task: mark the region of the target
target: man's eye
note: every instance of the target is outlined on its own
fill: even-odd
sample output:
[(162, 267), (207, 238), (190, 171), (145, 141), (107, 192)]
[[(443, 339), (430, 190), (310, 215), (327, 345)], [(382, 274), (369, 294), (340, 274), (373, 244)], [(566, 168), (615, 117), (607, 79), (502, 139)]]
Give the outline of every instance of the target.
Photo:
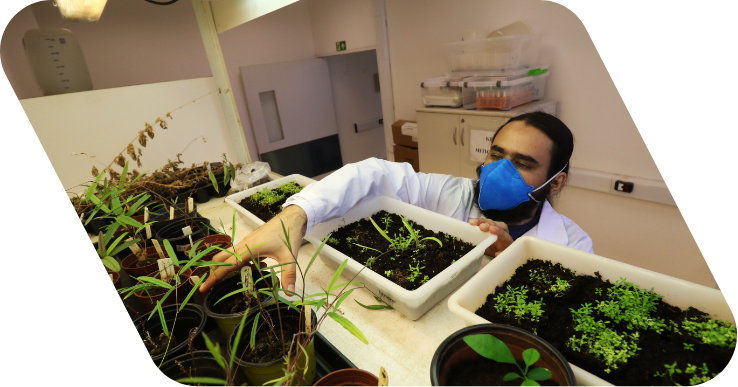
[(494, 160), (498, 160), (502, 158), (498, 155), (493, 154), (489, 154), (489, 157)]
[(529, 169), (529, 166), (525, 164), (518, 162), (515, 163), (515, 164), (517, 168), (522, 169)]

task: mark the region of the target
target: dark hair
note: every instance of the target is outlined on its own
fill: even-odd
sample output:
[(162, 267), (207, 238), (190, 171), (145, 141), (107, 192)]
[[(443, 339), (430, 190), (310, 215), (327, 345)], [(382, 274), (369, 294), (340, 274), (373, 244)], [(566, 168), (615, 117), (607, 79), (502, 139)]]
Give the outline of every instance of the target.
[(551, 152), (551, 162), (547, 176), (547, 178), (551, 178), (555, 174), (562, 170), (568, 174), (570, 158), (573, 152), (574, 142), (573, 136), (569, 128), (560, 120), (554, 116), (543, 112), (533, 112), (520, 115), (512, 118), (500, 127), (494, 135), (492, 139), (493, 144), (497, 135), (507, 124), (517, 121), (521, 121), (528, 125), (540, 130), (553, 141)]

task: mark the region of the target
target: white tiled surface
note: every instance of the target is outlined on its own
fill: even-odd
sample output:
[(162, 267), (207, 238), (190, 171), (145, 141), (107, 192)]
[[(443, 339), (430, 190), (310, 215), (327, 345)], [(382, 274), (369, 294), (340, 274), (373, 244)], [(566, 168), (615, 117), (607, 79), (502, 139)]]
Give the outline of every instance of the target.
[[(362, 331), (369, 341), (368, 345), (364, 344), (327, 316), (322, 322), (319, 330), (327, 339), (359, 368), (378, 374), (381, 366), (388, 371), (390, 385), (430, 385), (430, 366), (433, 355), (442, 341), (452, 333), (464, 327), (466, 322), (451, 313), (447, 306), (448, 296), (418, 320), (413, 322), (394, 310), (371, 311), (363, 308), (356, 304), (355, 299), (366, 305), (377, 303), (369, 291), (361, 288), (353, 291), (341, 305), (339, 311)], [(211, 220), (213, 224), (220, 225), (219, 219), (222, 219), (229, 233), (234, 210), (221, 198), (217, 198), (198, 206), (198, 212)], [(305, 295), (321, 292), (320, 286), (327, 287), (334, 272), (318, 258), (311, 268), (305, 282)], [(316, 249), (310, 244), (301, 246), (297, 259), (302, 268), (306, 268)], [(240, 240), (249, 233), (253, 231), (236, 217), (236, 239)], [(304, 288), (299, 273), (295, 291), (299, 292)], [(342, 278), (339, 282), (348, 282), (351, 278)], [(317, 318), (324, 316), (322, 309)]]

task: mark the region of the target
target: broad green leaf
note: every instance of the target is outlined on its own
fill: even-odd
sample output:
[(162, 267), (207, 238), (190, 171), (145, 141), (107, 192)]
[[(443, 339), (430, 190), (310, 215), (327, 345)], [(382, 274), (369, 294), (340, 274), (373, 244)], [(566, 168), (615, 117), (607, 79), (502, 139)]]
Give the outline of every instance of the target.
[(337, 301), (334, 306), (334, 311), (338, 309), (340, 305), (346, 298), (349, 294), (353, 292), (354, 289), (350, 289), (343, 294), (341, 296)]
[(101, 204), (101, 202), (99, 198), (93, 193), (92, 195), (89, 195), (89, 199), (97, 206)]
[(127, 216), (132, 216), (138, 211), (140, 207), (144, 202), (150, 198), (150, 196), (148, 195), (144, 195), (140, 197), (136, 203), (134, 203), (126, 213)]
[(415, 232), (409, 224), (405, 218), (400, 215), (400, 217), (404, 225), (409, 232), (410, 237), (416, 241), (417, 244), (418, 240), (417, 242), (417, 236)]
[(161, 307), (161, 301), (157, 301), (156, 307), (156, 311), (159, 315), (162, 328), (164, 332), (167, 337), (169, 336), (169, 332), (163, 312), (162, 308)]
[(379, 253), (383, 253), (381, 251), (370, 247), (361, 245), (357, 243), (352, 243), (360, 247), (368, 249), (379, 252)]
[(223, 300), (233, 295), (242, 293), (253, 290), (253, 287), (249, 286), (245, 288), (241, 288), (237, 290), (233, 291), (222, 297), (217, 301), (212, 305), (216, 305)]
[(204, 385), (226, 385), (229, 383), (226, 381), (221, 379), (210, 377), (189, 377), (185, 378), (179, 379), (176, 381), (183, 384)]
[(224, 177), (223, 182), (224, 186), (227, 185), (228, 180), (229, 182), (230, 169), (224, 166)]
[(503, 381), (510, 381), (516, 379), (522, 379), (522, 375), (521, 377), (519, 374), (512, 372), (507, 374), (503, 377)]
[(110, 270), (115, 272), (119, 272), (121, 269), (120, 265), (118, 263), (115, 259), (110, 256), (107, 256), (101, 259), (105, 267)]
[(125, 183), (127, 179), (128, 163), (128, 161), (126, 161), (126, 162), (123, 169), (121, 173), (121, 177), (120, 179), (118, 188), (121, 190), (123, 190), (125, 186)]
[(119, 245), (108, 254), (112, 256), (115, 255), (119, 253), (125, 249), (135, 244), (141, 240), (137, 239), (132, 239), (134, 240), (127, 241)]
[(207, 335), (203, 331), (202, 335), (205, 340), (206, 345), (208, 349), (211, 353), (218, 364), (221, 368), (225, 368), (225, 365), (221, 356), (219, 344), (217, 342), (214, 346), (213, 344)]
[(521, 386), (539, 386), (541, 385), (534, 380), (526, 378), (521, 384)]
[(391, 306), (382, 304), (374, 305), (365, 305), (356, 300), (355, 301), (355, 302), (364, 308), (371, 310), (372, 310), (395, 309)]
[(98, 254), (101, 258), (105, 256), (107, 251), (106, 245), (106, 241), (105, 236), (102, 231), (100, 231), (98, 237)]
[(309, 270), (312, 265), (317, 257), (318, 257), (319, 253), (322, 249), (326, 243), (326, 242), (331, 236), (331, 234), (328, 234), (324, 239), (313, 255), (304, 273), (305, 278), (306, 277)]
[(178, 311), (182, 311), (182, 310), (186, 305), (190, 299), (195, 293), (199, 287), (201, 283), (205, 280), (209, 273), (205, 273), (199, 280), (193, 288), (186, 297), (185, 299), (182, 303)]
[(209, 170), (209, 177), (212, 183), (215, 190), (219, 193), (219, 189), (218, 184), (214, 175), (211, 170), (210, 172)]
[(100, 210), (96, 208), (96, 209), (93, 210), (87, 218), (84, 224), (85, 225), (87, 225), (90, 221), (94, 219), (94, 217), (97, 213)]
[(233, 369), (233, 364), (235, 356), (236, 350), (239, 346), (246, 318), (250, 312), (250, 308), (248, 308), (243, 315), (240, 323), (237, 329), (233, 347), (234, 349), (231, 353), (229, 364), (229, 369)]
[(548, 369), (540, 367), (538, 367), (530, 370), (526, 376), (530, 379), (535, 380), (540, 380), (538, 381), (546, 380), (550, 379), (552, 376), (552, 374)]
[(299, 313), (301, 311), (296, 307), (295, 307), (294, 303), (278, 295), (278, 301), (287, 305), (294, 310)]
[(195, 258), (196, 252), (199, 246), (203, 241), (199, 240), (200, 241), (195, 242), (188, 250), (186, 255), (191, 259)]
[(116, 196), (111, 198), (112, 209), (110, 210), (116, 215), (120, 215), (122, 212), (121, 204), (120, 199)]
[(125, 224), (135, 227), (138, 229), (140, 229), (144, 227), (141, 223), (130, 217), (124, 215), (120, 215), (115, 218), (118, 223)]
[(389, 241), (391, 245), (394, 243), (392, 239), (375, 223), (371, 217), (369, 218), (371, 222), (377, 230), (385, 239)]
[(174, 266), (179, 266), (179, 263), (176, 255), (170, 243), (167, 239), (163, 239), (163, 243), (166, 251), (169, 258), (171, 259)]
[(428, 237), (424, 238), (420, 241), (428, 240), (432, 240), (437, 242), (441, 247), (443, 246), (440, 240), (434, 237)]
[(252, 326), (252, 329), (250, 339), (250, 344), (251, 350), (255, 348), (256, 333), (258, 326), (258, 322), (260, 317), (260, 313), (259, 311), (255, 317), (254, 322)]
[(105, 242), (107, 242), (111, 241), (115, 233), (121, 225), (119, 223), (115, 222), (108, 226), (103, 237)]
[(527, 348), (529, 349), (524, 350), (522, 354), (523, 359), (525, 363), (528, 367), (533, 365), (540, 357), (539, 353), (536, 349), (532, 348)]
[(361, 331), (351, 322), (347, 319), (341, 316), (334, 312), (328, 312), (327, 315), (337, 322), (352, 334), (365, 344), (368, 344), (368, 341)]
[(103, 255), (115, 255), (111, 253), (120, 242), (127, 234), (127, 232), (125, 232), (119, 236), (112, 244), (106, 247), (104, 246), (100, 246), (104, 248), (105, 254)]
[(466, 335), (463, 339), (475, 352), (486, 358), (499, 362), (513, 364), (517, 364), (517, 363), (509, 348), (503, 342), (492, 335), (487, 334)]
[(142, 282), (147, 282), (166, 289), (171, 289), (172, 287), (173, 286), (159, 279), (145, 276), (140, 276), (142, 277), (136, 277), (136, 279)]
[(329, 290), (334, 288), (333, 287), (333, 286), (341, 274), (348, 262), (348, 259), (342, 262), (337, 269), (334, 274), (330, 282), (329, 286)]
[[(229, 166), (230, 174), (231, 179), (235, 179), (236, 173), (236, 172), (235, 168), (233, 164), (229, 162)], [(225, 184), (229, 183), (227, 181), (223, 183)]]

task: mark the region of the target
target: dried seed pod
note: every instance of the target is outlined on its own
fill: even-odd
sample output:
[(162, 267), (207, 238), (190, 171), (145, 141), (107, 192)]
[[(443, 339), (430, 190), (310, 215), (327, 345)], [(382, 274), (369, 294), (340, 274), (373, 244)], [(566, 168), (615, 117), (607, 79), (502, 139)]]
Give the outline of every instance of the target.
[(121, 175), (117, 172), (111, 169), (110, 168), (109, 173), (111, 181), (114, 180), (119, 180), (120, 176)]
[(139, 176), (139, 172), (135, 169), (133, 169), (133, 171), (131, 173), (132, 177), (135, 178), (138, 176)]
[(121, 167), (124, 167), (125, 165), (126, 160), (125, 159), (120, 153), (114, 160), (115, 163)]
[(144, 130), (140, 131), (139, 132), (138, 141), (141, 146), (146, 147), (147, 142), (147, 138)]
[(169, 112), (166, 114), (166, 116), (167, 118), (172, 119), (173, 119), (173, 118)]
[(140, 162), (140, 157), (136, 160), (137, 164), (137, 165), (139, 168), (142, 167), (141, 160)]
[(144, 130), (147, 135), (148, 135), (150, 139), (153, 139), (154, 137), (154, 132), (152, 127), (148, 127)]
[(159, 124), (161, 128), (166, 130), (167, 129), (168, 129), (166, 122), (163, 120), (161, 120)]
[(138, 156), (142, 156), (142, 152), (141, 148), (136, 149), (138, 150)]
[(93, 176), (96, 177), (99, 173), (98, 169), (94, 166), (93, 166), (91, 171)]
[(127, 152), (130, 158), (135, 161), (136, 159), (137, 161), (137, 156), (135, 150), (135, 149), (132, 143), (129, 143), (126, 149)]

